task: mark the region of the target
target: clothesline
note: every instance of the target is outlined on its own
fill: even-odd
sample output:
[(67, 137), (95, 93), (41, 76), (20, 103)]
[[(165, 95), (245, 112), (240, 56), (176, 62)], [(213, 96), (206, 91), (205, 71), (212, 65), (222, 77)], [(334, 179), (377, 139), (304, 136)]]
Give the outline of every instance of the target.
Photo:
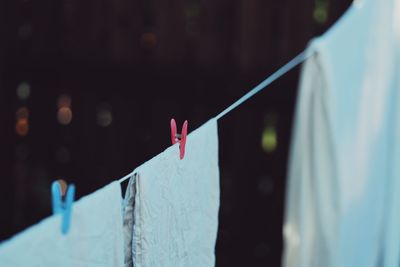
[(215, 117), (217, 120), (221, 118), (246, 101), (265, 88), (273, 82), (301, 63), (309, 57), (310, 53), (308, 51), (310, 50), (304, 50), (299, 54), (267, 78), (258, 85), (251, 90)]
[[(251, 90), (239, 99), (216, 116), (215, 119), (218, 120), (242, 104), (259, 92), (266, 88), (269, 85), (279, 78), (304, 61), (311, 55), (310, 49), (304, 50), (291, 60), (280, 68)], [(135, 171), (131, 172), (122, 178), (118, 180), (119, 184), (123, 182), (130, 178)]]
[(122, 178), (117, 181), (120, 183), (121, 183), (130, 178), (134, 172), (134, 171), (128, 174)]

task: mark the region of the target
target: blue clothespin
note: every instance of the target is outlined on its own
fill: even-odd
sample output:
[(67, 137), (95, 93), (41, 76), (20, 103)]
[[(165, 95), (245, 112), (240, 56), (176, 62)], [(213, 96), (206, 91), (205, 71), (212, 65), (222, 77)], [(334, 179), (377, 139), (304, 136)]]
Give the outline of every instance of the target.
[(61, 186), (59, 182), (60, 181), (54, 181), (51, 188), (52, 194), (52, 204), (53, 214), (61, 214), (62, 218), (61, 230), (63, 234), (67, 234), (70, 227), (70, 223), (73, 201), (74, 203), (75, 187), (73, 184), (70, 184), (67, 189), (65, 200), (66, 201), (62, 201), (62, 193)]

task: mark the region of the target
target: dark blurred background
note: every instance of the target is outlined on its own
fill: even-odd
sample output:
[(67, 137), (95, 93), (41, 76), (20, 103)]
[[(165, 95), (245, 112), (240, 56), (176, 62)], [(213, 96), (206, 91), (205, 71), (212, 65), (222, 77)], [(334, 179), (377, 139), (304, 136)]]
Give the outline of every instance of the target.
[[(4, 0), (0, 2), (0, 198), (0, 241), (7, 238), (51, 214), (50, 185), (54, 179), (63, 179), (76, 184), (78, 197), (90, 193), (110, 182), (123, 176), (170, 145), (169, 119), (175, 116), (180, 126), (184, 119), (189, 119), (189, 130), (193, 130), (217, 114), (274, 71), (304, 49), (311, 38), (324, 32), (348, 7), (351, 0), (168, 0)], [(285, 191), (286, 170), (299, 71), (297, 68), (219, 121), (221, 188), (220, 223), (216, 250), (217, 266), (279, 266), (282, 252), (282, 237), (281, 233)]]

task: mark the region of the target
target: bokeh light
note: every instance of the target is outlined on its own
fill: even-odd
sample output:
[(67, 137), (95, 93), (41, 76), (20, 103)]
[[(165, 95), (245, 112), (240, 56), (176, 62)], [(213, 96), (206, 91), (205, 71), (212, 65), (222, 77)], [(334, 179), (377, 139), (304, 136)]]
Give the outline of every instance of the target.
[(322, 24), (326, 23), (326, 22), (328, 18), (328, 1), (326, 0), (316, 0), (315, 3), (315, 7), (313, 13), (313, 17), (314, 19), (317, 23)]
[(110, 105), (105, 104), (100, 104), (97, 109), (96, 120), (99, 126), (104, 127), (109, 127), (112, 122), (113, 118)]
[(155, 33), (151, 32), (146, 32), (144, 33), (143, 33), (140, 40), (142, 47), (148, 49), (152, 49), (156, 46), (157, 42), (157, 37)]
[(21, 82), (17, 87), (16, 94), (17, 92), (17, 97), (21, 100), (27, 100), (29, 98), (31, 89), (29, 83), (25, 82)]
[(276, 149), (277, 145), (277, 135), (275, 127), (271, 126), (266, 126), (268, 127), (265, 127), (263, 132), (262, 135), (262, 139), (261, 141), (263, 150), (268, 153), (270, 153), (274, 151)]
[(72, 101), (70, 96), (66, 94), (64, 94), (59, 96), (57, 104), (59, 109), (64, 108), (69, 108), (71, 107), (71, 103)]
[(29, 124), (27, 119), (25, 118), (20, 118), (22, 119), (18, 119), (16, 123), (15, 130), (17, 134), (18, 135), (22, 137), (27, 135), (29, 131)]
[(22, 119), (29, 119), (29, 111), (27, 107), (20, 107), (16, 112), (16, 118), (17, 120)]
[(57, 182), (59, 183), (61, 190), (61, 195), (64, 196), (65, 196), (67, 188), (67, 184), (65, 180), (61, 179), (58, 179)]
[(62, 107), (58, 109), (57, 118), (60, 124), (65, 125), (67, 125), (71, 123), (72, 119), (72, 110), (68, 107)]

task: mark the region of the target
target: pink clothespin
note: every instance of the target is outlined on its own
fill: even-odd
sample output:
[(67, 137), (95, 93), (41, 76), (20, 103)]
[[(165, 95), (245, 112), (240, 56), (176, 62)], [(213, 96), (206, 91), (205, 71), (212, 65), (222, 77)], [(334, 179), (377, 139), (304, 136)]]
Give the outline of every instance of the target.
[(171, 129), (171, 138), (172, 144), (178, 143), (179, 141), (180, 145), (180, 159), (182, 160), (184, 156), (185, 152), (185, 148), (186, 142), (187, 133), (188, 123), (186, 119), (184, 123), (184, 125), (183, 123), (181, 134), (178, 134), (177, 132), (177, 128), (176, 123), (174, 119), (171, 119), (170, 123)]

